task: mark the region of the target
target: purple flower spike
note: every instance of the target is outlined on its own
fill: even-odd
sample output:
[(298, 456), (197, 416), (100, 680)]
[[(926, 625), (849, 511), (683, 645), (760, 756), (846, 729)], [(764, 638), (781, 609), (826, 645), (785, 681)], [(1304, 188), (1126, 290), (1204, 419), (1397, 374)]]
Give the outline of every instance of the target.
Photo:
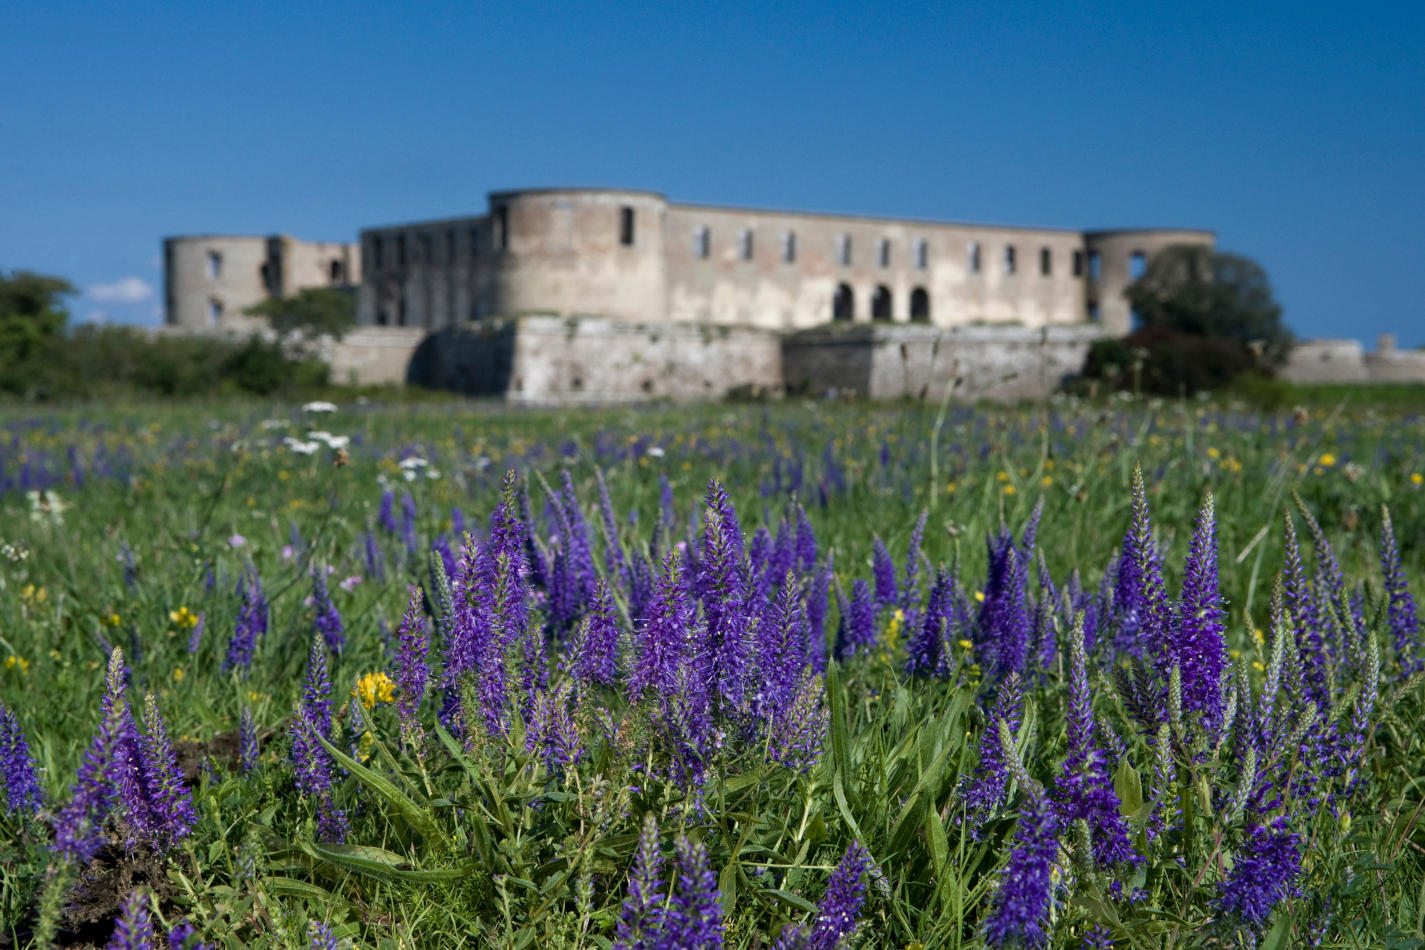
[(940, 565), (923, 615), (910, 638), (907, 647), (906, 672), (911, 675), (925, 675), (947, 677), (954, 668), (952, 654), (947, 647), (955, 582), (953, 574)]
[(120, 914), (116, 920), (111, 938), (106, 946), (106, 950), (158, 950), (157, 938), (150, 918), (147, 899), (141, 891), (135, 889), (129, 893), (122, 906)]
[(313, 589), (314, 621), (313, 631), (321, 636), (327, 647), (332, 653), (339, 654), (345, 642), (344, 627), (341, 617), (330, 597), (326, 582), (325, 569), (315, 565), (312, 571)]
[(710, 480), (707, 491), (700, 567), (697, 577), (697, 588), (703, 600), (706, 627), (704, 651), (711, 664), (710, 672), (720, 706), (726, 711), (740, 708), (748, 683), (750, 646), (745, 639), (747, 586), (742, 559), (742, 535), (735, 511), (723, 486), (715, 480)]
[(678, 672), (687, 651), (687, 637), (692, 625), (692, 609), (688, 603), (678, 551), (674, 549), (666, 556), (663, 575), (659, 578), (649, 616), (635, 633), (635, 655), (628, 686), (629, 695), (636, 698), (650, 691), (663, 699), (674, 695), (678, 689)]
[(899, 600), (899, 593), (897, 587), (895, 566), (891, 556), (880, 538), (875, 536), (873, 544), (872, 566), (875, 585), (875, 602), (878, 609), (892, 606)]
[(1023, 693), (1022, 682), (1018, 675), (1011, 673), (1000, 684), (994, 705), (986, 719), (986, 724), (981, 739), (980, 759), (973, 776), (965, 782), (963, 797), (973, 834), (978, 835), (979, 829), (1004, 800), (1008, 775), (999, 733), (1000, 722), (1007, 724), (1011, 733), (1017, 732), (1021, 722)]
[(1252, 829), (1227, 879), (1221, 884), (1217, 905), (1223, 912), (1240, 918), (1253, 927), (1264, 928), (1277, 904), (1297, 892), (1296, 882), (1301, 870), (1300, 837), (1288, 830), (1286, 819), (1282, 817)]
[(1388, 625), (1394, 639), (1395, 648), (1402, 675), (1407, 676), (1425, 667), (1419, 648), (1419, 620), (1415, 601), (1409, 591), (1405, 577), (1389, 511), (1382, 504), (1381, 561), (1388, 601)]
[(1048, 944), (1053, 881), (1052, 874), (1059, 850), (1055, 817), (1040, 788), (1032, 786), (1027, 789), (1016, 832), (1014, 849), (1001, 874), (1000, 889), (996, 895), (994, 909), (986, 926), (985, 939), (991, 947), (1020, 946), (1034, 949)]
[(1159, 655), (1167, 631), (1168, 611), (1164, 582), (1157, 556), (1142, 470), (1135, 464), (1132, 480), (1132, 523), (1123, 543), (1119, 558), (1117, 583), (1113, 593), (1112, 611), (1119, 628), (1118, 650), (1131, 655)]
[(624, 901), (618, 925), (614, 950), (649, 950), (663, 927), (663, 897), (664, 885), (661, 874), (663, 860), (660, 848), (658, 824), (652, 812), (645, 815), (633, 866), (628, 881), (628, 895)]
[(241, 581), (241, 593), (244, 602), (240, 607), (234, 630), (222, 668), (224, 673), (237, 668), (245, 677), (251, 664), (258, 642), (267, 631), (268, 621), (268, 605), (258, 576), (254, 570)]
[(128, 762), (129, 746), (134, 728), (126, 697), (126, 671), (122, 652), (116, 648), (111, 653), (106, 678), (106, 690), (100, 706), (100, 725), (80, 766), (72, 790), (71, 800), (57, 814), (54, 821), (55, 844), (58, 851), (86, 863), (104, 846), (103, 830), (117, 798), (117, 788)]
[(551, 775), (562, 775), (567, 768), (578, 761), (582, 753), (579, 731), (575, 723), (570, 706), (573, 693), (573, 681), (565, 680), (553, 692), (540, 692), (533, 698), (531, 716), (526, 732), (526, 751), (536, 752)]
[(816, 920), (812, 928), (807, 946), (812, 950), (836, 950), (842, 940), (853, 934), (856, 929), (864, 901), (867, 881), (874, 869), (870, 854), (859, 842), (853, 842), (848, 848), (837, 868), (830, 877), (825, 894), (819, 906)]
[(332, 688), (328, 672), (327, 653), (324, 641), (320, 634), (314, 634), (308, 659), (307, 670), (303, 691), (302, 706), (307, 718), (316, 728), (323, 738), (330, 738), (331, 728), (331, 700)]
[(678, 882), (672, 905), (669, 910), (663, 932), (655, 946), (656, 950), (719, 950), (723, 947), (722, 910), (716, 876), (709, 866), (707, 853), (703, 843), (680, 836), (675, 843), (678, 865)]
[(338, 950), (339, 944), (329, 925), (323, 922), (309, 921), (308, 928), (308, 944), (309, 950)]
[(13, 713), (0, 702), (0, 777), (4, 783), (7, 811), (12, 814), (37, 814), (43, 803), (43, 790), (39, 783), (37, 772), (25, 735)]
[(427, 662), (429, 639), (420, 590), (413, 586), (408, 588), (409, 601), (398, 630), (398, 648), (395, 681), (399, 689), (397, 708), (403, 742), (409, 747), (418, 749), (422, 733), (418, 716), (419, 708), (425, 693), (429, 675)]
[(859, 579), (854, 582), (851, 601), (842, 618), (839, 657), (843, 660), (848, 660), (859, 654), (868, 654), (874, 651), (876, 645), (875, 610), (869, 586), (865, 580)]
[(920, 590), (918, 581), (921, 557), (921, 547), (929, 511), (922, 511), (912, 530), (909, 543), (905, 568), (905, 582), (901, 592), (901, 605), (907, 623), (911, 624), (917, 618), (920, 605)]
[(821, 676), (808, 670), (803, 676), (789, 705), (774, 715), (770, 726), (768, 738), (768, 755), (771, 761), (800, 772), (807, 772), (820, 757), (829, 723), (829, 714), (825, 704), (825, 689)]
[(589, 610), (581, 623), (574, 650), (573, 676), (585, 684), (612, 686), (617, 673), (617, 657), (620, 632), (614, 603), (606, 583), (601, 579), (598, 584)]
[(153, 695), (145, 696), (145, 734), (140, 741), (140, 762), (148, 799), (149, 826), (147, 830), (147, 843), (160, 853), (165, 852), (191, 833), (198, 822), (191, 795), (180, 770)]
[(1159, 659), (1159, 671), (1166, 679), (1174, 665), (1181, 670), (1183, 711), (1200, 713), (1208, 733), (1215, 732), (1223, 717), (1221, 682), (1228, 660), (1224, 635), (1223, 613), (1218, 585), (1217, 551), (1213, 497), (1208, 492), (1201, 509), (1185, 566), (1177, 629), (1169, 632)]

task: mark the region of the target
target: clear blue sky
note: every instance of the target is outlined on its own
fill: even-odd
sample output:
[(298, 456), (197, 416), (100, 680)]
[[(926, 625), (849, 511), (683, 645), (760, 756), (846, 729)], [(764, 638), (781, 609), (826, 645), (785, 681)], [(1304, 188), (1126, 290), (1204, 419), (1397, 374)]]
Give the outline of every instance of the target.
[(1254, 256), (1268, 269), (1291, 326), (1302, 336), (1398, 336), (1402, 345), (1425, 344), (1425, 8), (1420, 3), (1177, 3), (1158, 4), (669, 4), (651, 7), (531, 3), (9, 4), (0, 18), (0, 264), (65, 275), (86, 291), (71, 304), (76, 318), (155, 324), (161, 303), (160, 238), (168, 234), (288, 232), (309, 239), (352, 240), (362, 226), (479, 212), (489, 189), (549, 185), (614, 185), (658, 189), (675, 200), (1060, 227), (1193, 226), (1217, 230), (1220, 247)]

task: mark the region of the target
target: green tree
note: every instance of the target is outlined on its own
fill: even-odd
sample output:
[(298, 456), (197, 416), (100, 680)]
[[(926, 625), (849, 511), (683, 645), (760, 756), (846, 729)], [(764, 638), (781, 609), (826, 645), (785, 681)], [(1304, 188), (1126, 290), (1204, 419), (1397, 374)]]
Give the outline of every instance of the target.
[(296, 336), (310, 343), (326, 335), (338, 340), (355, 325), (354, 299), (349, 291), (336, 288), (306, 288), (291, 296), (265, 300), (246, 309), (247, 314), (266, 318), (270, 327), (282, 339)]
[(63, 298), (77, 293), (76, 288), (65, 279), (18, 270), (7, 275), (0, 270), (0, 363), (8, 364), (24, 360), (47, 341), (63, 334), (68, 318)]
[(1166, 330), (1191, 336), (1233, 340), (1246, 347), (1259, 350), (1266, 365), (1276, 365), (1285, 359), (1292, 337), (1282, 322), (1280, 306), (1276, 302), (1265, 270), (1248, 257), (1218, 252), (1203, 245), (1172, 245), (1154, 255), (1144, 273), (1126, 289), (1129, 303), (1141, 317), (1144, 330)]

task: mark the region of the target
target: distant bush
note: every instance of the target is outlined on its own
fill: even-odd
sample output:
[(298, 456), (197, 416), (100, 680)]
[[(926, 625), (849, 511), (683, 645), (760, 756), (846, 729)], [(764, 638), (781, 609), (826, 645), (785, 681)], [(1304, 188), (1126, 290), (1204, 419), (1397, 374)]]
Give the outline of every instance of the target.
[(136, 396), (191, 397), (233, 394), (268, 396), (297, 395), (322, 388), (328, 383), (328, 367), (319, 361), (292, 358), (277, 344), (254, 338), (242, 341), (152, 335), (137, 329), (117, 327), (83, 327), (70, 334), (51, 336), (31, 345), (23, 355), (0, 362), (0, 395), (32, 401), (53, 401)]
[(1159, 327), (1140, 329), (1126, 338), (1096, 341), (1091, 347), (1086, 359), (1082, 377), (1087, 380), (1100, 380), (1111, 388), (1167, 396), (1189, 395), (1223, 389), (1245, 374), (1260, 372), (1256, 358), (1248, 347), (1231, 338), (1197, 336)]

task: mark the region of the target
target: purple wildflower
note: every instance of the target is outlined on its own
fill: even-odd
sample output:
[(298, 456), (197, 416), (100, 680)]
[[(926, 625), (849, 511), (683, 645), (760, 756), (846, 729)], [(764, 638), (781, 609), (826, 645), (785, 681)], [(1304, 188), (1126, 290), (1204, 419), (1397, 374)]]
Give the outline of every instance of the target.
[(604, 560), (607, 577), (627, 583), (626, 562), (617, 526), (617, 520), (607, 484), (602, 471), (596, 469), (596, 475), (602, 523), (605, 537)]
[(1113, 596), (1112, 610), (1119, 629), (1118, 651), (1130, 655), (1142, 655), (1145, 647), (1150, 655), (1159, 655), (1161, 641), (1165, 637), (1168, 615), (1166, 594), (1161, 571), (1157, 558), (1145, 485), (1140, 467), (1135, 465), (1132, 480), (1132, 523), (1124, 539), (1118, 561), (1118, 574)]
[(878, 609), (895, 605), (899, 598), (897, 586), (895, 567), (892, 559), (882, 540), (877, 535), (873, 542), (872, 566), (875, 585), (875, 602)]
[(981, 737), (980, 758), (973, 776), (964, 781), (963, 798), (973, 833), (978, 834), (979, 829), (1001, 803), (1005, 795), (1008, 775), (999, 733), (1000, 723), (1006, 724), (1012, 734), (1017, 732), (1021, 722), (1023, 694), (1022, 681), (1016, 673), (1010, 673), (1000, 684), (994, 705), (986, 719), (986, 724)]
[(1120, 802), (1112, 784), (1107, 753), (1096, 744), (1083, 629), (1083, 616), (1080, 612), (1072, 626), (1069, 641), (1069, 677), (1066, 717), (1068, 737), (1068, 753), (1056, 791), (1061, 821), (1066, 824), (1081, 818), (1088, 824), (1095, 863), (1100, 867), (1139, 859), (1129, 840), (1128, 829), (1120, 813)]
[(158, 950), (157, 938), (150, 918), (147, 899), (140, 890), (136, 889), (131, 891), (122, 905), (120, 914), (115, 921), (114, 930), (105, 950)]
[(252, 774), (258, 767), (259, 744), (254, 723), (250, 710), (244, 708), (240, 714), (239, 733), (239, 750), (240, 770), (245, 774)]
[(661, 876), (662, 860), (657, 822), (652, 812), (645, 815), (639, 840), (639, 845), (628, 880), (628, 895), (624, 901), (618, 925), (614, 950), (651, 950), (663, 924), (663, 894), (664, 884)]
[(764, 719), (781, 711), (792, 699), (797, 690), (800, 672), (807, 665), (806, 646), (806, 612), (800, 598), (795, 574), (789, 570), (784, 577), (778, 593), (757, 628), (758, 634), (756, 661), (760, 674), (754, 687), (753, 712), (757, 718)]
[(829, 714), (826, 708), (824, 684), (820, 676), (808, 670), (803, 674), (790, 703), (773, 715), (768, 734), (768, 757), (772, 761), (799, 772), (807, 772), (819, 759), (829, 723)]
[(187, 651), (189, 655), (195, 655), (199, 650), (205, 629), (206, 621), (206, 612), (202, 612), (198, 616), (197, 620), (190, 635), (187, 646)]
[(140, 741), (139, 758), (147, 794), (148, 826), (145, 830), (147, 843), (160, 853), (168, 851), (176, 843), (190, 834), (197, 822), (191, 794), (186, 785), (153, 695), (145, 696), (145, 734)]
[(56, 815), (54, 825), (56, 848), (71, 857), (87, 863), (102, 848), (104, 827), (116, 801), (116, 784), (126, 763), (126, 745), (133, 726), (129, 707), (125, 697), (126, 677), (123, 654), (117, 647), (111, 653), (106, 676), (106, 690), (100, 706), (100, 724), (80, 765), (72, 791), (71, 800)]
[(920, 604), (919, 573), (921, 557), (921, 547), (929, 512), (922, 511), (912, 530), (908, 547), (905, 569), (905, 579), (901, 594), (901, 606), (907, 623), (912, 623), (917, 618)]
[(797, 524), (795, 545), (797, 565), (804, 574), (815, 570), (817, 557), (817, 546), (815, 534), (809, 522), (804, 507), (797, 505)]
[(384, 580), (384, 559), (379, 542), (374, 533), (368, 530), (363, 533), (363, 553), (367, 575), (374, 581), (379, 583)]
[(936, 579), (927, 602), (925, 612), (912, 634), (907, 645), (906, 673), (913, 675), (947, 676), (953, 666), (951, 652), (947, 649), (950, 602), (953, 595), (954, 575), (943, 566), (937, 568)]
[(308, 950), (339, 950), (339, 943), (329, 924), (313, 920), (308, 922)]
[(318, 732), (306, 709), (300, 704), (295, 707), (290, 723), (289, 730), (291, 742), (291, 758), (295, 771), (295, 783), (298, 791), (304, 795), (320, 795), (329, 792), (331, 784), (331, 766), (328, 754), (317, 739)]
[(723, 931), (722, 910), (716, 876), (708, 865), (708, 856), (703, 843), (680, 836), (675, 843), (678, 866), (677, 887), (659, 939), (655, 946), (659, 950), (717, 950), (723, 946)]
[(234, 630), (222, 669), (224, 673), (236, 667), (245, 676), (250, 666), (258, 642), (267, 631), (268, 623), (268, 606), (259, 577), (255, 570), (244, 576), (240, 586), (242, 600)]
[(1026, 604), (1027, 566), (1014, 545), (1012, 535), (1005, 529), (998, 538), (989, 540), (989, 572), (978, 625), (978, 645), (983, 652), (982, 661), (991, 664), (996, 677), (1015, 672), (1024, 675), (1028, 654), (1031, 623)]
[(575, 644), (572, 675), (585, 684), (612, 685), (617, 675), (617, 655), (620, 632), (614, 603), (606, 582), (599, 579), (589, 610), (581, 622)]
[(854, 933), (863, 906), (867, 881), (874, 869), (870, 854), (859, 842), (853, 842), (848, 848), (836, 870), (831, 875), (810, 934), (809, 950), (836, 950), (842, 940)]
[(1215, 732), (1223, 716), (1221, 681), (1228, 662), (1222, 617), (1221, 598), (1218, 587), (1217, 552), (1213, 498), (1209, 491), (1200, 511), (1184, 570), (1183, 587), (1177, 626), (1161, 644), (1163, 649), (1159, 656), (1159, 672), (1165, 676), (1176, 666), (1181, 673), (1183, 711), (1201, 713), (1208, 732)]
[(1016, 944), (1031, 948), (1047, 946), (1053, 883), (1052, 874), (1059, 850), (1058, 829), (1054, 813), (1037, 784), (1026, 789), (1015, 837), (1015, 846), (1001, 874), (1000, 888), (995, 897), (994, 909), (986, 926), (985, 936), (988, 944), (996, 948)]
[(649, 616), (634, 633), (635, 653), (628, 685), (629, 696), (636, 698), (650, 691), (666, 699), (678, 690), (678, 670), (687, 651), (687, 637), (692, 625), (692, 609), (688, 603), (678, 551), (674, 549), (666, 556), (663, 574), (659, 578)]
[(719, 704), (725, 711), (741, 708), (747, 684), (750, 647), (745, 638), (746, 624), (745, 612), (747, 592), (742, 562), (742, 535), (735, 511), (723, 486), (714, 478), (708, 483), (700, 567), (697, 578), (697, 587), (702, 597), (706, 627), (704, 651), (710, 663), (709, 675), (716, 687)]
[(331, 726), (331, 700), (332, 686), (329, 678), (326, 647), (320, 634), (314, 634), (308, 660), (302, 698), (302, 705), (308, 719), (323, 738), (330, 738)]
[(39, 783), (36, 768), (25, 736), (16, 717), (4, 704), (0, 702), (0, 777), (4, 782), (7, 810), (10, 814), (21, 813), (37, 814), (43, 802), (43, 790)]
[(336, 654), (340, 653), (345, 642), (344, 627), (341, 617), (330, 597), (326, 582), (325, 570), (319, 566), (314, 566), (312, 571), (314, 616), (313, 629), (315, 633), (321, 636), (328, 650)]
[(826, 670), (827, 652), (825, 630), (825, 619), (833, 576), (833, 556), (829, 551), (824, 568), (814, 576), (807, 602), (807, 656), (817, 673), (822, 673)]
[(864, 579), (854, 581), (852, 597), (849, 608), (845, 607), (841, 622), (839, 656), (843, 661), (851, 659), (858, 653), (868, 654), (874, 650), (876, 644), (875, 611), (869, 586)]
[(579, 732), (570, 709), (574, 683), (567, 679), (552, 691), (541, 691), (533, 697), (530, 720), (526, 730), (525, 751), (537, 753), (551, 775), (560, 775), (571, 765), (578, 761), (582, 753)]
[(205, 942), (198, 941), (199, 932), (188, 920), (184, 919), (177, 922), (169, 931), (167, 941), (169, 950), (212, 950), (212, 946)]
[(421, 733), (418, 713), (426, 688), (429, 675), (427, 660), (429, 642), (420, 589), (410, 585), (408, 589), (409, 602), (398, 629), (398, 646), (395, 681), (398, 688), (397, 709), (403, 743), (409, 748), (419, 748)]
[(1415, 602), (1409, 591), (1405, 577), (1389, 511), (1382, 504), (1381, 551), (1381, 562), (1388, 602), (1388, 626), (1393, 636), (1397, 658), (1403, 675), (1410, 675), (1425, 667), (1425, 663), (1420, 656), (1418, 638), (1419, 620)]
[(1251, 830), (1231, 871), (1220, 886), (1217, 906), (1225, 913), (1234, 915), (1255, 928), (1263, 928), (1278, 903), (1297, 893), (1296, 882), (1301, 870), (1300, 837), (1289, 831), (1285, 817), (1279, 817), (1270, 822), (1256, 826)]
[(394, 534), (397, 530), (397, 525), (393, 514), (394, 500), (394, 492), (390, 489), (383, 491), (380, 501), (377, 519), (379, 526), (388, 533)]

